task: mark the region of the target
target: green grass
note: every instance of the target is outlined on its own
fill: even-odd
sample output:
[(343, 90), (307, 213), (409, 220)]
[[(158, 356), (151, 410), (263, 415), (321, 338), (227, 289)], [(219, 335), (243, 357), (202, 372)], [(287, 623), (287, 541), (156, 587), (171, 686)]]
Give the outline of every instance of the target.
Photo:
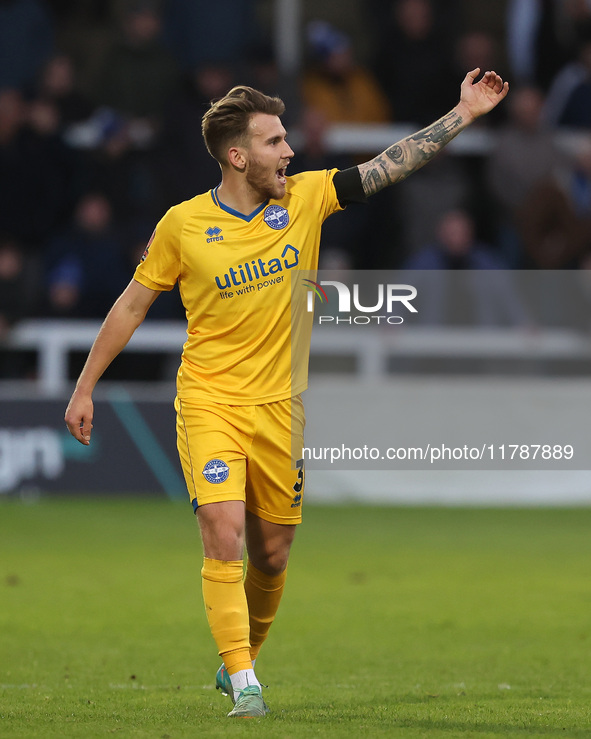
[(0, 506), (0, 737), (98, 738), (111, 736), (181, 739), (187, 737), (404, 737), (591, 737), (591, 510), (483, 510), (308, 507), (294, 547), (284, 602), (256, 667), (273, 714), (263, 720), (229, 721), (224, 717), (231, 704), (212, 689), (219, 661), (205, 622), (200, 593), (201, 551), (190, 507), (152, 501), (49, 501), (29, 506), (4, 500)]

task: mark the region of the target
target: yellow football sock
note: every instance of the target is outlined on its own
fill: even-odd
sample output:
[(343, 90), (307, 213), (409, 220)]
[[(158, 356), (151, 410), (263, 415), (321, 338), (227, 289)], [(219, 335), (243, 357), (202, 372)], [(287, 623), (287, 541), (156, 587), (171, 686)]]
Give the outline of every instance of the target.
[(271, 625), (275, 617), (282, 596), (286, 578), (286, 570), (275, 576), (268, 575), (255, 568), (248, 560), (244, 585), (248, 606), (250, 622), (250, 656), (252, 660), (256, 659), (260, 649), (268, 634)]
[(207, 617), (212, 634), (229, 675), (244, 669), (253, 669), (250, 655), (248, 606), (243, 583), (243, 561), (220, 561), (204, 557), (202, 573), (203, 598)]

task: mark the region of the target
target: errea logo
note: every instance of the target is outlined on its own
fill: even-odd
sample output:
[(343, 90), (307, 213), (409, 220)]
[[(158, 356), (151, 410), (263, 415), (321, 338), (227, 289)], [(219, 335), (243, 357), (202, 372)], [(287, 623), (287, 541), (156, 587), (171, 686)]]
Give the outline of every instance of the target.
[(222, 229), (216, 226), (217, 227), (210, 227), (206, 229), (205, 233), (209, 238), (206, 239), (207, 243), (222, 241), (224, 237), (219, 235)]

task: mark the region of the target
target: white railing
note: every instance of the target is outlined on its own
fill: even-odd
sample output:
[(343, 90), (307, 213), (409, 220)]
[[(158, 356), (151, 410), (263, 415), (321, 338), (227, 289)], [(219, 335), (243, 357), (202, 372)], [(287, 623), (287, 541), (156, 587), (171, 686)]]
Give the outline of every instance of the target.
[[(354, 356), (358, 377), (369, 380), (386, 376), (391, 358), (472, 358), (528, 360), (591, 360), (591, 339), (585, 335), (570, 329), (536, 330), (511, 329), (399, 327), (389, 328), (367, 326), (351, 328), (346, 326), (323, 327), (312, 338), (311, 356)], [(71, 351), (88, 351), (100, 328), (100, 321), (35, 319), (18, 323), (0, 347), (17, 350), (33, 350), (38, 354), (37, 389), (45, 397), (55, 397), (65, 393), (70, 383), (68, 379), (68, 356)], [(125, 350), (133, 352), (168, 353), (179, 356), (186, 338), (185, 323), (176, 321), (146, 321), (135, 333)]]

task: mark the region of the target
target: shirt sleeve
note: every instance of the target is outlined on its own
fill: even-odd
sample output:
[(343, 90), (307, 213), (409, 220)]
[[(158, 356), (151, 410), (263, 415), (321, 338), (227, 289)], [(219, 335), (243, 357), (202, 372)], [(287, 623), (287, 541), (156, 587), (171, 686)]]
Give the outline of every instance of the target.
[(134, 279), (144, 286), (154, 290), (169, 291), (174, 287), (180, 275), (181, 256), (180, 251), (180, 238), (182, 227), (182, 222), (175, 208), (171, 208), (159, 222), (147, 245), (143, 255), (134, 275)]

